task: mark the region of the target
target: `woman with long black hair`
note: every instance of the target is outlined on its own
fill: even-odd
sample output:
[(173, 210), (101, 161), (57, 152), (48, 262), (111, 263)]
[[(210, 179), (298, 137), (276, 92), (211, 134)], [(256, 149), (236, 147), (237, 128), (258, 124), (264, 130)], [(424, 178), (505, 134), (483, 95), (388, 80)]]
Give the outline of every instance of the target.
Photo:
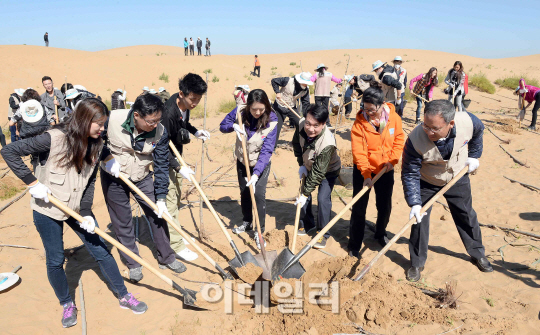
[(424, 99), (428, 102), (433, 100), (433, 88), (438, 85), (438, 73), (437, 68), (431, 67), (426, 74), (422, 73), (416, 77), (411, 80), (409, 87), (410, 91), (415, 94), (416, 99), (417, 103), (416, 118), (416, 124), (419, 124), (421, 121), (420, 116), (423, 103)]
[[(77, 323), (77, 309), (69, 292), (68, 281), (64, 270), (63, 225), (68, 224), (83, 242), (98, 264), (110, 287), (119, 299), (120, 307), (130, 309), (138, 315), (148, 310), (146, 304), (137, 300), (133, 295), (128, 292), (115, 260), (101, 238), (93, 233), (97, 224), (92, 209), (98, 162), (103, 143), (101, 136), (109, 114), (107, 107), (98, 99), (90, 98), (81, 101), (68, 121), (59, 124), (40, 135), (12, 143), (4, 148), (0, 152), (10, 168), (30, 189), (34, 223), (41, 237), (46, 253), (46, 262), (48, 278), (63, 309), (62, 324), (64, 328), (71, 327)], [(49, 193), (70, 208), (82, 215), (86, 221), (78, 222), (50, 203), (48, 198)], [(39, 156), (39, 163), (33, 175), (21, 158), (30, 154)]]
[(466, 74), (463, 69), (463, 65), (461, 61), (456, 61), (454, 64), (452, 69), (450, 69), (445, 79), (445, 83), (450, 86), (444, 92), (448, 94), (448, 100), (452, 102), (459, 112), (464, 111), (464, 107), (462, 103), (463, 97), (468, 93), (468, 89), (467, 80)]
[[(238, 179), (240, 187), (243, 222), (239, 227), (234, 228), (233, 232), (237, 234), (247, 231), (253, 230), (252, 202), (249, 189), (250, 185), (254, 185), (256, 203), (261, 231), (264, 232), (266, 211), (266, 187), (271, 166), (271, 159), (277, 138), (277, 130), (278, 118), (272, 108), (266, 92), (260, 89), (255, 89), (249, 93), (245, 107), (240, 107), (233, 109), (220, 124), (220, 131), (224, 133), (237, 132), (237, 137), (234, 154), (237, 161), (237, 167)], [(249, 166), (251, 173), (251, 180), (247, 180), (246, 162), (244, 160), (241, 138), (247, 134), (247, 140), (246, 147), (248, 152)], [(237, 109), (240, 108), (243, 127), (239, 126), (237, 119)], [(260, 249), (259, 240), (255, 238), (258, 248)]]

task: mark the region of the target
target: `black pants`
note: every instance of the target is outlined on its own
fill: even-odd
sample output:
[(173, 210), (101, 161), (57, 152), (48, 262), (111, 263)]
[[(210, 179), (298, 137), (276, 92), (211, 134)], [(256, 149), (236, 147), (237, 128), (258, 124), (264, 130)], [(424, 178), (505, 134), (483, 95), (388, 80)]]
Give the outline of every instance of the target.
[[(108, 211), (110, 215), (112, 226), (117, 240), (128, 249), (139, 256), (139, 251), (135, 243), (135, 227), (132, 222), (132, 212), (130, 202), (130, 192), (134, 195), (136, 199), (141, 206), (150, 224), (156, 249), (159, 264), (171, 264), (175, 259), (175, 254), (170, 245), (170, 240), (168, 227), (166, 221), (158, 218), (150, 206), (139, 196), (134, 192), (123, 182), (119, 179), (113, 177), (102, 169), (101, 172), (101, 183)], [(155, 202), (153, 179), (153, 174), (149, 173), (144, 179), (138, 182), (134, 183), (151, 201)], [(136, 261), (119, 250), (119, 252), (126, 261), (128, 268), (136, 268), (141, 266)]]
[[(318, 105), (325, 107), (328, 110), (329, 103), (330, 97), (320, 96), (316, 96), (315, 99), (315, 104)], [(329, 117), (326, 122), (327, 125), (330, 125), (330, 122)]]
[(197, 52), (198, 54), (196, 55), (201, 56), (202, 54), (202, 47), (197, 47)]
[(540, 107), (540, 93), (537, 93), (535, 96), (535, 103), (532, 110), (532, 118), (531, 127), (536, 127), (537, 118), (537, 114)]
[(344, 99), (345, 111), (345, 116), (349, 116), (350, 115), (352, 111), (352, 107), (353, 103), (350, 101), (352, 101), (351, 97), (345, 97)]
[(192, 45), (190, 45), (189, 49), (190, 47), (190, 55), (194, 55), (194, 46)]
[[(317, 224), (315, 224), (315, 219), (312, 210), (312, 196), (310, 195), (305, 205), (301, 210), (299, 226), (300, 228), (304, 228), (306, 232), (316, 227), (318, 232), (321, 230), (327, 225), (330, 220), (332, 205), (331, 195), (337, 176), (333, 177), (328, 177), (322, 180), (321, 184), (318, 187), (318, 213)], [(328, 231), (324, 236), (329, 239), (330, 235)]]
[[(252, 204), (250, 192), (249, 188), (246, 188), (247, 180), (246, 182), (247, 175), (245, 166), (241, 162), (237, 160), (237, 172), (241, 196), (241, 205), (243, 217), (243, 221), (250, 222), (254, 224), (253, 219)], [(259, 221), (261, 228), (261, 232), (265, 231), (266, 201), (266, 189), (271, 166), (271, 161), (263, 171), (255, 186), (255, 199), (259, 216)], [(253, 174), (253, 168), (250, 167), (251, 174)]]
[[(444, 194), (454, 221), (461, 239), (468, 253), (472, 258), (477, 259), (485, 256), (485, 250), (482, 241), (481, 230), (477, 219), (477, 215), (472, 206), (472, 198), (470, 181), (468, 173), (453, 186)], [(427, 259), (431, 206), (420, 223), (412, 226), (409, 242), (409, 249), (412, 266), (416, 267), (420, 267), (424, 266)], [(435, 194), (442, 188), (423, 181), (420, 181), (422, 206)]]
[[(278, 142), (280, 134), (285, 118), (288, 117), (290, 121), (292, 121), (296, 129), (299, 127), (299, 123), (300, 119), (286, 107), (282, 107), (276, 102), (274, 102), (273, 107), (273, 108), (277, 115), (278, 119), (276, 139), (276, 147)], [(294, 110), (298, 113), (298, 110), (291, 106)]]
[(185, 49), (185, 56), (189, 55), (188, 54), (188, 47), (183, 48)]
[(259, 77), (260, 77), (260, 66), (255, 66), (254, 69), (253, 73)]
[[(374, 185), (376, 200), (377, 215), (375, 240), (386, 236), (386, 228), (389, 222), (392, 208), (392, 197), (394, 182), (394, 172), (393, 170), (382, 175)], [(350, 237), (348, 246), (349, 250), (357, 251), (361, 250), (366, 222), (366, 212), (371, 188), (353, 205), (350, 224)], [(364, 179), (360, 171), (355, 164), (353, 172), (353, 197), (357, 195), (363, 187)], [(372, 178), (376, 175), (373, 173)]]

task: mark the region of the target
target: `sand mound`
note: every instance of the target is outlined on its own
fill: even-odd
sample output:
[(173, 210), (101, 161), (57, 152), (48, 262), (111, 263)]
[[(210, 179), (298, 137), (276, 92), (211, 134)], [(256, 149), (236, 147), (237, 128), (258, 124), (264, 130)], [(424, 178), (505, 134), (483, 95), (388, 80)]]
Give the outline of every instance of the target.
[(494, 129), (511, 134), (520, 134), (521, 132), (518, 121), (515, 120), (510, 118), (505, 118), (503, 119), (499, 118), (496, 120), (496, 124), (493, 126), (493, 130)]
[(348, 150), (340, 150), (339, 152), (340, 160), (341, 158), (342, 167), (352, 167), (353, 165), (353, 161), (352, 150), (350, 149)]
[(8, 199), (14, 196), (21, 191), (25, 189), (26, 185), (20, 179), (11, 177), (10, 176), (6, 176), (0, 180), (0, 200)]

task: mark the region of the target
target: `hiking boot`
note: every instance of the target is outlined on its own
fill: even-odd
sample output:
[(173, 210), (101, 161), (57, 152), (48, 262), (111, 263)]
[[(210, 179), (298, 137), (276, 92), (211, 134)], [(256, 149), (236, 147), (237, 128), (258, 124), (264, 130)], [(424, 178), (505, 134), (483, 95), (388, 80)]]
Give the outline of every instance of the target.
[(130, 281), (136, 283), (142, 280), (143, 276), (142, 271), (142, 267), (137, 267), (139, 268), (135, 268), (129, 269), (129, 277)]
[(192, 261), (198, 258), (198, 254), (194, 252), (187, 248), (184, 248), (183, 250), (176, 253), (176, 257), (182, 260), (187, 261)]
[(327, 237), (323, 236), (312, 246), (317, 249), (322, 249), (326, 247), (327, 239)]
[(146, 312), (148, 308), (148, 306), (143, 302), (137, 300), (131, 293), (127, 293), (123, 298), (119, 299), (120, 307), (123, 309), (131, 309), (134, 314), (142, 314)]
[[(257, 248), (258, 249), (260, 250), (261, 248), (259, 241), (259, 240), (258, 236), (255, 236), (254, 240), (255, 240)], [(263, 237), (264, 245), (266, 248), (266, 241), (264, 239)]]
[(532, 125), (526, 128), (528, 129), (526, 130), (531, 131), (536, 131), (536, 126)]
[(71, 302), (64, 305), (63, 306), (63, 311), (62, 324), (63, 328), (68, 328), (73, 326), (77, 324), (77, 308), (73, 302)]
[(360, 258), (359, 253), (359, 251), (354, 250), (350, 250), (349, 252), (349, 256), (351, 257), (355, 257)]
[(232, 229), (232, 232), (236, 234), (240, 234), (247, 231), (251, 231), (253, 230), (253, 226), (251, 222), (249, 222), (243, 221), (242, 225)]
[(420, 124), (422, 122), (421, 119), (417, 118), (419, 119), (416, 119), (415, 124)]
[(167, 268), (175, 272), (176, 273), (182, 273), (186, 271), (187, 269), (185, 265), (179, 261), (175, 259), (172, 263), (164, 265), (161, 265), (160, 263), (159, 268), (161, 269), (165, 269)]
[(490, 263), (486, 257), (483, 257), (479, 259), (474, 259), (473, 257), (473, 263), (478, 267), (480, 271), (485, 272), (493, 272), (493, 269)]
[(423, 271), (424, 267), (413, 267), (411, 266), (408, 270), (406, 275), (406, 279), (411, 282), (417, 282), (421, 277), (421, 272)]

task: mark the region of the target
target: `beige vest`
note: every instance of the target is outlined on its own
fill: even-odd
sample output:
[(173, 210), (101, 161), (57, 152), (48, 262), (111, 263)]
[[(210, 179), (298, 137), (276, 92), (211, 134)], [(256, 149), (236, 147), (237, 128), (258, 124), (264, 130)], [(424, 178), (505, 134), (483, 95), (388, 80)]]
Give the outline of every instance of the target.
[(456, 136), (452, 153), (449, 160), (444, 160), (435, 144), (429, 138), (421, 126), (417, 126), (411, 133), (409, 137), (415, 149), (423, 158), (421, 170), (421, 179), (435, 186), (443, 186), (447, 183), (465, 167), (468, 156), (468, 143), (473, 134), (473, 126), (472, 121), (467, 113), (456, 113), (455, 118)]
[[(128, 109), (121, 110), (116, 110), (110, 115), (107, 133), (108, 141), (108, 147), (112, 155), (121, 166), (121, 171), (129, 176), (132, 181), (137, 182), (141, 180), (148, 175), (150, 166), (153, 162), (153, 158), (152, 154), (155, 147), (163, 135), (164, 127), (160, 122), (157, 127), (155, 136), (145, 139), (143, 150), (139, 152), (134, 150), (131, 143), (131, 134), (121, 126), (126, 120), (129, 113)], [(102, 162), (103, 169), (106, 163)]]
[[(76, 168), (71, 168), (67, 169), (61, 167), (59, 161), (66, 150), (64, 141), (65, 135), (61, 130), (54, 129), (47, 131), (51, 136), (51, 145), (48, 159), (44, 166), (38, 165), (35, 172), (36, 178), (51, 190), (53, 196), (59, 200), (65, 205), (74, 211), (79, 212), (82, 196), (97, 162), (92, 165), (85, 164), (81, 173), (77, 172)], [(33, 210), (56, 220), (65, 220), (70, 217), (51, 203), (46, 203), (42, 200), (31, 197), (31, 207)]]
[(331, 90), (330, 95), (330, 102), (332, 105), (333, 106), (338, 106), (339, 104), (339, 97), (340, 91), (338, 87), (336, 86)]
[(317, 98), (317, 96), (322, 96), (326, 97), (330, 96), (330, 85), (332, 77), (332, 73), (326, 71), (322, 77), (317, 73), (317, 79), (315, 82), (315, 87), (314, 94)]
[[(302, 97), (306, 94), (307, 90), (303, 90), (298, 94), (295, 96), (293, 96), (295, 86), (294, 83), (294, 78), (291, 77), (288, 82), (286, 86), (281, 87), (280, 91), (281, 95), (281, 99), (285, 102), (292, 108), (296, 107), (295, 106), (296, 101)], [(278, 105), (282, 107), (287, 108), (279, 99), (276, 99)]]
[[(270, 132), (277, 126), (277, 121), (271, 122), (267, 128), (257, 130), (247, 142), (246, 146), (248, 154), (249, 164), (250, 167), (254, 167), (257, 163), (260, 152), (263, 145), (264, 141)], [(245, 165), (244, 161), (244, 157), (242, 147), (242, 143), (236, 135), (236, 141), (234, 154), (234, 158), (238, 160)]]
[[(393, 102), (397, 100), (397, 91), (394, 87), (390, 86), (387, 85), (381, 82), (385, 102)], [(395, 72), (387, 73), (389, 72), (385, 73), (381, 79), (381, 80), (386, 76), (390, 76), (395, 79), (398, 79), (397, 75)]]
[[(309, 148), (304, 152), (302, 157), (304, 165), (308, 171), (311, 171), (313, 163), (314, 163), (317, 157), (325, 148), (329, 146), (333, 146), (337, 148), (336, 141), (334, 136), (327, 126), (325, 125), (321, 136), (317, 140), (315, 144), (315, 148)], [(331, 159), (327, 172), (335, 171), (341, 168), (341, 162), (336, 150), (335, 150)], [(301, 148), (304, 148), (305, 143), (305, 139), (301, 136), (299, 136), (299, 140)], [(303, 117), (300, 121), (299, 128), (300, 130), (304, 128), (305, 123), (305, 119)]]

